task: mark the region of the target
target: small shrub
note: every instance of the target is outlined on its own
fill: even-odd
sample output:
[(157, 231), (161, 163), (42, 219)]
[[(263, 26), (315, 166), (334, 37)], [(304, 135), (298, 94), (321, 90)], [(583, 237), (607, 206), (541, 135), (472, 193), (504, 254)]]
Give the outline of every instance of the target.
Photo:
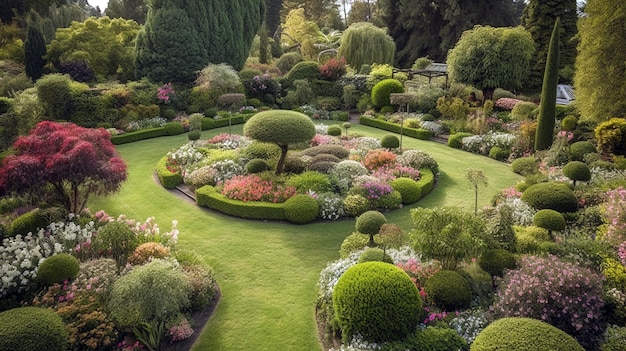
[(273, 143), (268, 143), (255, 141), (246, 147), (242, 152), (244, 157), (248, 159), (261, 159), (268, 160), (276, 158), (276, 159), (280, 156), (281, 152), (280, 148), (277, 144)]
[(299, 194), (288, 199), (284, 204), (285, 217), (289, 222), (297, 224), (304, 224), (312, 222), (317, 216), (319, 212), (319, 205), (317, 201), (309, 195), (303, 194)]
[(132, 253), (128, 258), (128, 262), (133, 265), (141, 265), (149, 262), (154, 259), (164, 259), (170, 255), (170, 251), (168, 247), (166, 247), (159, 243), (153, 242), (147, 242), (138, 246)]
[(402, 199), (402, 203), (406, 205), (415, 203), (422, 197), (421, 188), (417, 182), (412, 179), (403, 177), (400, 177), (393, 180), (390, 184), (394, 190), (397, 190), (401, 195)]
[(593, 144), (589, 141), (579, 141), (571, 144), (569, 148), (569, 155), (571, 160), (576, 161), (583, 161), (586, 154), (593, 153), (597, 153), (597, 150)]
[(185, 132), (184, 128), (182, 124), (177, 122), (168, 122), (170, 123), (166, 123), (163, 127), (165, 128), (166, 134), (166, 135), (170, 136), (182, 134)]
[(516, 268), (516, 261), (514, 256), (509, 251), (502, 249), (491, 249), (485, 251), (481, 256), (478, 262), (481, 269), (482, 269), (488, 273), (493, 277), (501, 277), (506, 269), (510, 270)]
[(313, 171), (308, 171), (303, 173), (290, 177), (286, 184), (286, 185), (294, 187), (298, 193), (305, 193), (309, 191), (312, 191), (316, 193), (322, 193), (327, 192), (333, 190), (328, 176), (322, 173)]
[(385, 115), (390, 114), (396, 111), (395, 110), (392, 106), (383, 106), (380, 110), (381, 114)]
[(493, 146), (490, 150), (489, 153), (489, 157), (493, 158), (493, 159), (501, 161), (506, 159), (510, 156), (510, 151), (506, 149), (497, 146)]
[(328, 144), (318, 146), (309, 148), (302, 151), (302, 155), (313, 157), (319, 154), (330, 154), (335, 156), (341, 159), (345, 159), (349, 157), (350, 151), (344, 147), (340, 145)]
[(36, 233), (39, 228), (45, 228), (49, 223), (48, 219), (43, 214), (42, 210), (38, 209), (34, 209), (19, 216), (12, 221), (8, 229), (8, 235), (12, 237), (18, 234), (25, 235), (29, 233), (29, 232)]
[(286, 73), (290, 71), (296, 64), (303, 61), (301, 54), (297, 52), (290, 52), (284, 54), (280, 56), (275, 65), (280, 69), (281, 72)]
[(511, 118), (517, 121), (522, 121), (530, 119), (535, 119), (536, 115), (535, 111), (538, 107), (538, 105), (532, 102), (517, 102), (511, 111)]
[(450, 135), (448, 141), (448, 146), (457, 149), (461, 149), (463, 145), (462, 144), (462, 139), (473, 135), (472, 133), (462, 132), (461, 132)]
[(424, 287), (428, 300), (445, 311), (451, 311), (468, 307), (472, 298), (472, 290), (470, 285), (463, 277), (463, 276), (455, 271), (445, 270), (441, 270), (427, 280)]
[[(350, 254), (354, 252), (362, 249), (368, 246), (369, 240), (369, 235), (364, 234), (357, 232), (353, 232), (352, 234), (346, 237), (343, 241), (339, 252), (341, 258), (347, 258)], [(375, 236), (375, 242), (377, 245), (381, 243), (380, 236)]]
[(363, 196), (359, 194), (350, 195), (346, 196), (343, 202), (343, 207), (346, 213), (350, 216), (356, 217), (359, 216), (370, 209), (370, 202)]
[(66, 351), (68, 342), (68, 336), (65, 325), (60, 317), (53, 310), (37, 307), (23, 307), (16, 308), (0, 313), (0, 350), (23, 351), (45, 350), (49, 351)]
[(395, 93), (404, 93), (404, 88), (401, 82), (395, 79), (384, 79), (376, 84), (372, 89), (371, 100), (375, 107), (381, 109), (384, 107), (391, 105), (390, 100), (390, 94)]
[(191, 291), (189, 296), (190, 304), (190, 308), (193, 310), (200, 310), (209, 304), (215, 296), (217, 292), (217, 287), (215, 279), (211, 270), (197, 263), (195, 264), (187, 264), (183, 264), (182, 270), (187, 281), (191, 287)]
[(380, 230), (381, 226), (387, 222), (386, 218), (381, 212), (377, 211), (367, 211), (358, 217), (356, 221), (356, 230), (360, 233), (371, 235), (377, 234)]
[(562, 214), (556, 211), (549, 209), (543, 209), (536, 212), (533, 218), (533, 223), (536, 227), (543, 228), (549, 231), (561, 231), (565, 229), (566, 225), (565, 219)]
[(251, 174), (260, 173), (266, 171), (270, 169), (270, 167), (264, 159), (256, 158), (247, 162), (245, 166), (246, 172)]
[(377, 169), (386, 165), (391, 165), (396, 161), (397, 155), (390, 151), (382, 149), (373, 149), (368, 151), (364, 158), (363, 163), (368, 169), (373, 170)]
[(476, 338), (472, 344), (470, 350), (473, 351), (488, 351), (501, 349), (511, 351), (584, 351), (580, 344), (573, 338), (565, 332), (546, 323), (535, 319), (527, 318), (502, 318), (488, 325)]
[(366, 341), (379, 342), (403, 339), (412, 332), (419, 321), (422, 304), (421, 298), (415, 285), (404, 271), (390, 264), (381, 262), (367, 262), (353, 266), (341, 275), (333, 291), (332, 298), (336, 320), (341, 328), (344, 342), (348, 341), (355, 335), (360, 334)]
[(388, 149), (395, 149), (399, 147), (400, 145), (399, 139), (397, 136), (390, 134), (386, 134), (388, 135), (384, 135), (381, 139), (381, 147)]
[(383, 249), (377, 248), (366, 248), (361, 254), (358, 259), (358, 263), (371, 262), (384, 262), (388, 263), (393, 264), (393, 260), (389, 255), (385, 253)]
[(126, 223), (116, 221), (112, 221), (99, 228), (92, 241), (93, 249), (101, 255), (106, 257), (110, 257), (116, 260), (117, 264), (121, 267), (125, 265), (128, 255), (135, 250), (139, 243), (136, 235), (129, 227)]
[(534, 174), (539, 172), (539, 168), (537, 160), (531, 156), (529, 157), (521, 157), (514, 160), (511, 164), (511, 168), (513, 172), (521, 175), (526, 176)]
[(188, 136), (188, 140), (193, 141), (199, 140), (201, 136), (201, 131), (199, 130), (193, 130), (189, 132), (187, 136)]
[(551, 182), (545, 182), (532, 185), (523, 192), (521, 199), (537, 210), (544, 209), (550, 209), (564, 213), (565, 212), (575, 212), (578, 207), (578, 202), (572, 190), (565, 183)]
[(311, 159), (312, 164), (320, 162), (330, 162), (337, 163), (341, 161), (341, 159), (331, 154), (318, 154)]
[(327, 134), (333, 136), (338, 136), (342, 135), (342, 130), (340, 126), (338, 125), (332, 125), (328, 127), (328, 129)]
[(583, 181), (585, 182), (591, 180), (591, 172), (589, 167), (584, 163), (580, 161), (572, 161), (568, 163), (563, 167), (563, 174), (574, 182), (574, 186), (577, 181)]
[(546, 229), (533, 226), (520, 227), (516, 226), (514, 227), (516, 242), (515, 247), (516, 253), (540, 253), (545, 251), (546, 244), (551, 242), (550, 234)]
[(317, 62), (311, 61), (302, 61), (295, 64), (288, 72), (285, 77), (289, 82), (289, 84), (293, 84), (295, 80), (303, 79), (309, 81), (319, 78), (319, 66)]
[(568, 131), (572, 131), (573, 132), (576, 128), (578, 121), (577, 117), (573, 115), (569, 115), (565, 117), (564, 117), (562, 121), (561, 122), (561, 126), (562, 130)]
[(78, 260), (72, 255), (63, 253), (59, 253), (45, 259), (39, 266), (36, 277), (38, 281), (48, 286), (57, 283), (61, 284), (64, 280), (68, 280), (76, 277), (79, 271), (80, 266)]

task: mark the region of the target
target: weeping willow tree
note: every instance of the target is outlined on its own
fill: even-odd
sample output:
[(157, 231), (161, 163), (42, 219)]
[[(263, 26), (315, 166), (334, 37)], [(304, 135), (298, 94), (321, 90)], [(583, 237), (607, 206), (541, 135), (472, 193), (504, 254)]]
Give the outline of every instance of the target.
[(374, 64), (393, 64), (396, 48), (395, 44), (391, 36), (388, 35), (386, 29), (380, 28), (375, 26), (371, 23), (365, 22), (360, 22), (352, 25), (344, 31), (339, 49), (338, 55), (345, 58), (347, 63), (357, 71), (365, 64), (369, 65)]

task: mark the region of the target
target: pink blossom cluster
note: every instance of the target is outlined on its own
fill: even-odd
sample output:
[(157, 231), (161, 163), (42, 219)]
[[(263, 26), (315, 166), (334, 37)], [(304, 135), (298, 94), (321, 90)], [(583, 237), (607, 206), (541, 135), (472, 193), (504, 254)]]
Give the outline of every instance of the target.
[(620, 187), (613, 190), (609, 190), (607, 193), (607, 198), (605, 210), (607, 228), (607, 232), (604, 239), (609, 242), (618, 245), (626, 240), (626, 188)]
[(522, 102), (522, 100), (510, 98), (499, 98), (495, 103), (495, 107), (511, 111), (517, 103)]
[(171, 343), (178, 341), (186, 339), (190, 337), (194, 332), (189, 322), (185, 317), (176, 325), (170, 327), (168, 332), (171, 337)]
[(559, 134), (558, 132), (557, 137), (570, 141), (572, 140), (574, 135), (573, 134), (572, 132), (561, 130), (563, 131), (559, 131)]
[(404, 270), (415, 284), (418, 289), (420, 289), (420, 293), (425, 298), (425, 292), (423, 289), (425, 282), (433, 275), (441, 269), (441, 267), (439, 263), (435, 261), (423, 262), (418, 261), (414, 257), (405, 262), (398, 262), (396, 266)]
[(602, 276), (589, 269), (578, 266), (574, 264), (562, 261), (556, 256), (550, 255), (546, 257), (531, 256), (523, 257), (519, 263), (519, 269), (507, 272), (500, 282), (495, 301), (490, 310), (496, 318), (507, 317), (528, 317), (542, 320), (559, 328), (580, 340), (590, 340), (593, 335), (599, 331), (599, 323), (604, 305), (603, 294), (603, 280)]
[(131, 344), (127, 344), (125, 340), (121, 341), (117, 346), (119, 350), (126, 351), (132, 351), (143, 350), (145, 346), (137, 341), (135, 343)]
[(359, 186), (363, 191), (366, 198), (370, 200), (376, 200), (382, 197), (391, 193), (394, 189), (389, 185), (384, 183), (368, 181)]
[(373, 176), (384, 182), (389, 182), (399, 177), (404, 177), (412, 179), (416, 181), (420, 179), (420, 174), (418, 170), (412, 167), (407, 166), (398, 163), (386, 164), (373, 171), (372, 176)]
[(625, 241), (621, 243), (618, 249), (618, 255), (622, 264), (622, 265), (626, 266), (626, 241)]
[(332, 144), (336, 143), (337, 138), (333, 136), (322, 134), (317, 134), (312, 138), (311, 143), (312, 147), (329, 144)]
[(168, 103), (170, 102), (170, 99), (175, 93), (171, 83), (168, 83), (158, 88), (157, 93), (157, 99), (161, 101), (161, 102)]
[(243, 201), (259, 201), (280, 203), (285, 201), (296, 194), (296, 188), (289, 186), (278, 185), (268, 180), (262, 180), (258, 175), (239, 175), (225, 181), (221, 185), (221, 194), (231, 199)]
[(501, 193), (502, 195), (505, 199), (514, 198), (521, 198), (522, 194), (522, 193), (513, 186), (511, 187), (510, 187), (503, 189)]
[[(426, 324), (440, 320), (444, 320), (448, 315), (448, 313), (444, 311), (442, 312), (435, 312), (429, 313), (427, 317), (423, 320), (423, 323)], [(428, 307), (424, 308), (427, 313), (430, 311)], [(455, 313), (458, 315), (458, 312)]]

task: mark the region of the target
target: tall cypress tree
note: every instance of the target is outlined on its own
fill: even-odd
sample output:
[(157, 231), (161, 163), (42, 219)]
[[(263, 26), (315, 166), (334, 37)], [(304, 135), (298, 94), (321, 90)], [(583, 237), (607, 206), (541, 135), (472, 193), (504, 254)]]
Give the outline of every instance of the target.
[(535, 59), (531, 66), (531, 72), (524, 84), (525, 90), (536, 91), (541, 88), (550, 38), (550, 34), (555, 20), (558, 16), (561, 22), (560, 37), (560, 53), (559, 68), (562, 74), (561, 79), (565, 82), (569, 82), (573, 77), (573, 66), (575, 62), (577, 53), (576, 50), (577, 41), (575, 39), (578, 31), (577, 26), (578, 17), (577, 12), (577, 0), (554, 0), (550, 1), (540, 0), (530, 0), (524, 10), (521, 20), (522, 24), (531, 34), (535, 43), (536, 54)]
[(43, 74), (43, 69), (46, 63), (44, 57), (46, 54), (46, 44), (41, 27), (35, 23), (29, 23), (27, 31), (27, 37), (24, 44), (25, 68), (26, 73), (31, 79), (36, 80), (40, 78)]
[(535, 150), (539, 151), (547, 149), (552, 145), (554, 132), (556, 109), (556, 99), (558, 79), (559, 55), (559, 42), (560, 18), (557, 18), (555, 22), (551, 37), (547, 56), (540, 103), (538, 121), (535, 138)]

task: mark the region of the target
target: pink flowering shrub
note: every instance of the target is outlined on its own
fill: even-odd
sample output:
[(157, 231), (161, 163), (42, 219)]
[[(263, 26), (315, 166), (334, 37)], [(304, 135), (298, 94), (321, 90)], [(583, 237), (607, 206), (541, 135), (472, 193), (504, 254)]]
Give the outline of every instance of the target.
[(171, 342), (175, 342), (189, 338), (194, 332), (194, 331), (186, 318), (182, 318), (178, 324), (174, 325), (169, 328), (168, 333), (171, 338)]
[(316, 134), (311, 141), (311, 147), (330, 144), (338, 144), (339, 140), (335, 137), (330, 135), (322, 134)]
[(519, 261), (519, 269), (508, 271), (500, 282), (494, 303), (491, 307), (491, 312), (495, 318), (510, 317), (526, 317), (539, 319), (555, 326), (573, 336), (581, 343), (590, 341), (602, 330), (600, 322), (604, 305), (603, 294), (603, 278), (592, 270), (580, 267), (574, 264), (561, 261), (558, 257), (551, 255), (547, 257), (530, 256), (524, 257)]
[(373, 149), (368, 151), (363, 161), (364, 166), (370, 170), (374, 170), (386, 165), (390, 165), (396, 162), (397, 155), (395, 153), (382, 149)]
[(395, 265), (402, 269), (407, 273), (418, 289), (423, 298), (425, 294), (423, 287), (426, 281), (432, 276), (436, 273), (441, 270), (441, 266), (438, 261), (433, 261), (421, 262), (415, 259), (416, 258), (412, 258), (405, 262), (399, 262)]
[(510, 110), (509, 111), (513, 109), (517, 103), (521, 102), (522, 100), (515, 99), (511, 98), (499, 98), (495, 103), (495, 107), (506, 110)]
[(393, 164), (388, 164), (384, 165), (373, 171), (372, 175), (378, 179), (383, 182), (390, 182), (395, 179), (399, 177), (404, 177), (412, 179), (416, 181), (420, 180), (420, 174), (419, 170), (409, 166), (405, 166), (399, 163), (395, 163)]
[(626, 241), (625, 241), (621, 243), (618, 249), (618, 255), (622, 264), (622, 265), (626, 266)]
[(626, 240), (626, 189), (619, 187), (618, 189), (607, 191), (607, 200), (605, 206), (605, 221), (607, 225), (607, 230), (603, 238), (604, 240), (617, 246), (618, 245)]
[(240, 175), (224, 181), (221, 187), (221, 194), (231, 199), (243, 201), (259, 201), (279, 203), (284, 202), (288, 199), (296, 194), (296, 187), (278, 185), (268, 180), (262, 180), (258, 175)]
[(165, 103), (169, 103), (171, 98), (175, 93), (171, 83), (168, 83), (158, 88), (157, 93), (157, 99), (161, 102)]

